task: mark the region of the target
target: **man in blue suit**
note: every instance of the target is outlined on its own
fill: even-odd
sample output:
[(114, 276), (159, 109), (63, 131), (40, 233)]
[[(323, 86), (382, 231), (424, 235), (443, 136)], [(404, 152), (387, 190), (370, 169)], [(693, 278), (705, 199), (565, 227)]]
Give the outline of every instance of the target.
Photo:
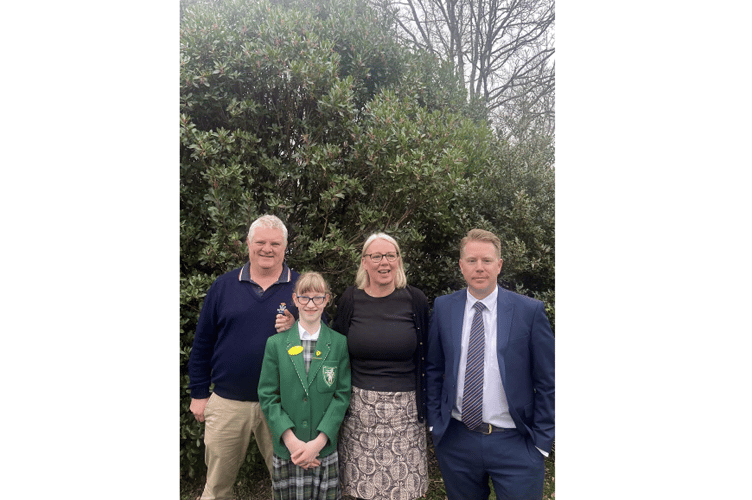
[(488, 480), (490, 476), (498, 500), (539, 500), (543, 497), (544, 457), (550, 453), (554, 437), (554, 337), (542, 302), (500, 288), (497, 283), (502, 265), (500, 239), (490, 232), (473, 228), (460, 243), (460, 268), (468, 285), (466, 289), (435, 299), (429, 332), (427, 361), (428, 423), (432, 430), (434, 445), (449, 500), (486, 500), (489, 494)]

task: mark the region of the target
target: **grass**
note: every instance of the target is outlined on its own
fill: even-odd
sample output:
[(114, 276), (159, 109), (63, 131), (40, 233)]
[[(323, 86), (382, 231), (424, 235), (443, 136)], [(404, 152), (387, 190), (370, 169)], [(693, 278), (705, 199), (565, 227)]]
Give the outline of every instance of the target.
[[(241, 471), (240, 478), (235, 486), (235, 499), (240, 500), (268, 500), (272, 499), (271, 482), (267, 470), (263, 465), (259, 464), (256, 468)], [(420, 497), (424, 500), (446, 500), (446, 495), (442, 479), (435, 456), (430, 435), (428, 441), (428, 463), (429, 481), (428, 490), (425, 496)], [(551, 453), (545, 462), (546, 472), (544, 483), (543, 500), (555, 500), (555, 449)], [(203, 482), (185, 481), (181, 479), (181, 487), (180, 496), (181, 500), (199, 500), (203, 487)], [(492, 485), (489, 500), (496, 500)], [(344, 496), (343, 500), (353, 500), (349, 496)]]

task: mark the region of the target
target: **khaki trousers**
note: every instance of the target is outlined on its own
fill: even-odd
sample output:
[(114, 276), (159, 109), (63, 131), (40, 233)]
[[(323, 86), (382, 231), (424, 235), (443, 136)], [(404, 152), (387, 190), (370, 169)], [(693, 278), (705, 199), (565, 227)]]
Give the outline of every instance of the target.
[(273, 446), (270, 430), (258, 402), (238, 401), (226, 399), (212, 393), (205, 409), (205, 460), (207, 467), (207, 480), (200, 500), (221, 500), (232, 499), (233, 486), (238, 472), (245, 458), (252, 432), (271, 475)]

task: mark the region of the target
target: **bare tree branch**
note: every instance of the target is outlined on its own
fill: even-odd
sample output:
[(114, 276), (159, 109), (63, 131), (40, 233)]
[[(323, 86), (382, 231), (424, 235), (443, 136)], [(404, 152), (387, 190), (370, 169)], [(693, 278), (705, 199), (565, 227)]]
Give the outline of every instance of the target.
[(464, 83), (471, 98), (482, 98), (494, 116), (499, 116), (507, 110), (512, 117), (516, 106), (527, 109), (526, 118), (531, 116), (553, 120), (553, 109), (544, 109), (554, 101), (545, 97), (555, 92), (554, 38), (553, 34), (555, 18), (554, 0), (373, 0), (381, 12), (393, 17), (405, 40), (417, 47), (427, 49), (445, 61), (451, 61), (457, 75)]

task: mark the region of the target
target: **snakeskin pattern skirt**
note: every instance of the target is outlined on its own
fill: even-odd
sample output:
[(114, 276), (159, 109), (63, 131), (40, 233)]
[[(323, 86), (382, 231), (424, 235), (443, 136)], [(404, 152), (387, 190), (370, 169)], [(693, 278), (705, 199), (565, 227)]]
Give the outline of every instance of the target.
[(417, 421), (415, 392), (376, 392), (353, 387), (349, 411), (342, 423), (338, 440), (339, 467), (343, 494), (369, 500), (412, 500), (425, 495), (428, 486), (426, 433), (425, 424)]

